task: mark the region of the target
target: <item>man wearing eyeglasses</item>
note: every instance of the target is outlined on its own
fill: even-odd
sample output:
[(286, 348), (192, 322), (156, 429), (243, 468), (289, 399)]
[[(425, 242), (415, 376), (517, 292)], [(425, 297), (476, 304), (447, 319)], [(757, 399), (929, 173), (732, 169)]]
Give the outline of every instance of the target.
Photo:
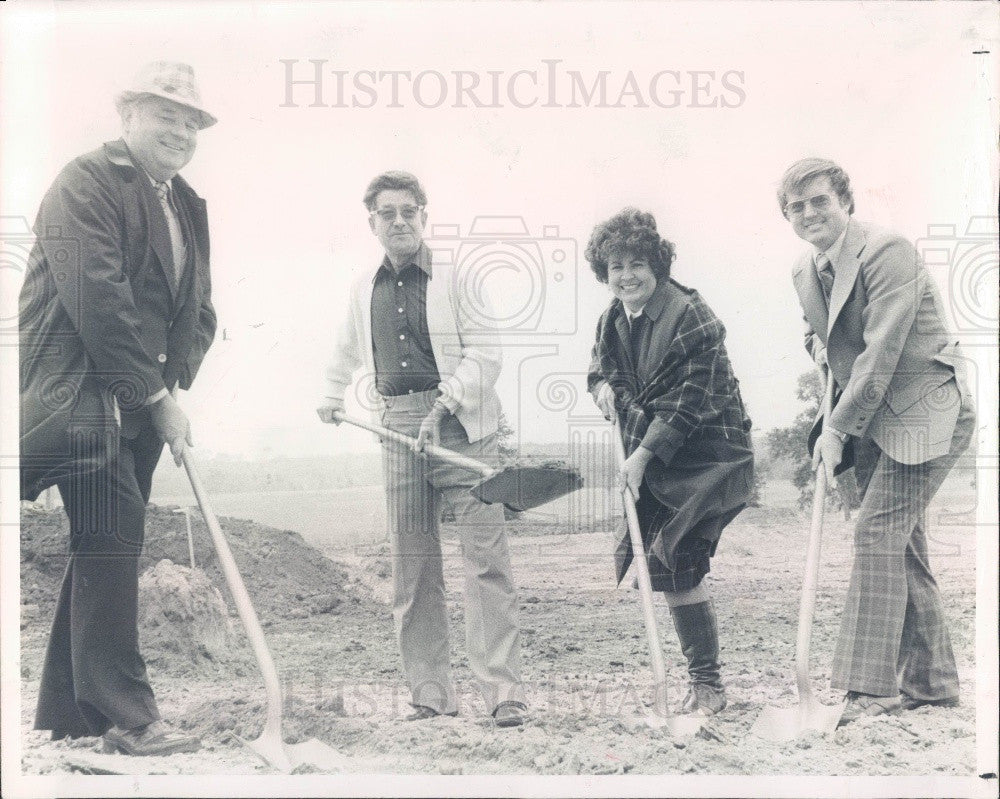
[(959, 701), (959, 682), (939, 590), (931, 573), (927, 547), (927, 506), (971, 438), (976, 419), (955, 337), (950, 334), (938, 291), (912, 244), (896, 234), (866, 226), (853, 218), (854, 202), (848, 176), (835, 162), (812, 157), (793, 164), (783, 176), (778, 193), (779, 206), (798, 236), (812, 245), (796, 262), (792, 277), (806, 320), (805, 346), (819, 367), (827, 366), (835, 384), (835, 406), (828, 420), (818, 417), (809, 438), (815, 464), (825, 469), (830, 480), (853, 463), (863, 496), (855, 533), (853, 566), (832, 671), (832, 687), (846, 691), (848, 704), (840, 723), (927, 705), (955, 707)]
[(351, 286), (349, 310), (327, 369), (325, 398), (317, 411), (322, 422), (338, 424), (348, 386), (360, 366), (366, 377), (358, 382), (358, 391), (381, 425), (416, 438), (414, 449), (383, 441), (383, 470), (388, 506), (389, 536), (393, 555), (394, 615), (397, 635), (414, 710), (406, 720), (417, 721), (458, 713), (458, 704), (449, 664), (448, 622), (439, 531), (442, 509), (451, 510), (460, 542), (465, 575), (464, 598), (468, 660), (486, 704), (498, 727), (522, 725), (526, 708), (519, 672), (519, 631), (502, 506), (484, 504), (469, 493), (478, 476), (425, 456), (422, 450), (429, 441), (478, 460), (496, 461), (500, 405), (494, 386), (500, 372), (501, 356), (496, 332), (485, 327), (450, 263), (432, 263), (432, 253), (423, 242), (427, 196), (414, 175), (392, 170), (375, 177), (363, 195), (371, 229), (385, 251), (380, 263)]

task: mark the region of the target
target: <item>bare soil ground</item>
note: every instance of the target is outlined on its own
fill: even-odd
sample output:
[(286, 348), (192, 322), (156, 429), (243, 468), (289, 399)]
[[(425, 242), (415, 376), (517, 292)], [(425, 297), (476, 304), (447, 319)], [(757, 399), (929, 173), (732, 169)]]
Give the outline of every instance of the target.
[[(925, 708), (896, 716), (861, 720), (825, 738), (812, 733), (784, 746), (763, 742), (748, 733), (762, 706), (795, 704), (792, 656), (808, 520), (794, 510), (750, 509), (726, 530), (709, 578), (719, 617), (729, 706), (696, 737), (676, 740), (631, 720), (652, 701), (648, 656), (636, 591), (613, 585), (610, 534), (513, 535), (512, 558), (520, 592), (524, 676), (530, 689), (531, 719), (523, 728), (495, 729), (478, 697), (464, 655), (459, 552), (452, 540), (445, 543), (454, 671), (462, 698), (461, 716), (407, 724), (400, 719), (409, 709), (395, 645), (389, 604), (390, 566), (384, 545), (326, 558), (295, 534), (234, 519), (221, 520), (266, 632), (286, 689), (284, 733), (290, 742), (316, 737), (353, 758), (350, 772), (439, 774), (566, 774), (971, 775), (975, 766), (975, 528), (946, 522), (933, 527), (932, 563), (943, 591), (962, 682), (962, 705), (956, 709)], [(204, 748), (196, 754), (146, 759), (100, 756), (96, 739), (55, 742), (31, 729), (43, 654), (57, 586), (65, 564), (66, 524), (63, 513), (27, 509), (22, 513), (22, 767), (25, 774), (51, 774), (84, 769), (153, 774), (264, 774), (272, 772), (234, 738), (258, 736), (264, 719), (264, 691), (200, 518), (195, 519), (196, 561), (224, 597), (236, 635), (209, 635), (211, 646), (200, 646), (169, 630), (166, 611), (144, 615), (143, 647), (163, 716), (202, 737)], [(828, 513), (822, 574), (813, 639), (813, 673), (821, 698), (830, 702), (829, 665), (850, 564), (852, 525)], [(144, 569), (166, 558), (189, 566), (183, 519), (167, 509), (150, 507)], [(672, 700), (683, 696), (686, 670), (664, 605), (659, 608)]]

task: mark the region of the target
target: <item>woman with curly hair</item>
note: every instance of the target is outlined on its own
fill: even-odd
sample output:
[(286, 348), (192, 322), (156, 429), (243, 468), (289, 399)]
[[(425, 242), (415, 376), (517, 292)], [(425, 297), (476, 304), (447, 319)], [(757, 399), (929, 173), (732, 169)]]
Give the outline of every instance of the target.
[[(752, 492), (753, 462), (749, 420), (724, 346), (725, 328), (699, 294), (670, 278), (675, 247), (659, 235), (653, 215), (629, 207), (594, 229), (585, 254), (599, 282), (607, 284), (614, 298), (599, 320), (587, 386), (606, 418), (617, 417), (627, 457), (619, 477), (634, 495), (654, 591), (664, 592), (683, 653), (688, 661), (690, 687), (679, 712), (712, 715), (727, 706), (720, 673), (716, 614), (704, 578), (724, 527), (744, 508)], [(620, 583), (633, 556), (626, 526), (616, 552), (617, 579)]]

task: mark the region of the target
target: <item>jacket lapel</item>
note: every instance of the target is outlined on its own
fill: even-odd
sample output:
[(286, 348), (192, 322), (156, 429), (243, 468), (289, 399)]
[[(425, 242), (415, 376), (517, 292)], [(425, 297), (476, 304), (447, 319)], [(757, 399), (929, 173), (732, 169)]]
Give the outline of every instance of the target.
[(825, 344), (827, 339), (828, 317), (826, 303), (821, 285), (810, 254), (806, 254), (797, 270), (793, 273), (793, 279), (806, 319), (815, 332), (819, 335)]
[(174, 194), (179, 218), (186, 244), (187, 260), (177, 288), (174, 318), (179, 316), (183, 308), (190, 305), (197, 309), (201, 303), (202, 284), (197, 275), (201, 261), (201, 255), (192, 222), (190, 203), (204, 202), (195, 196), (189, 196), (184, 192), (178, 190), (176, 177)]
[(631, 347), (630, 328), (624, 306), (620, 306), (618, 314), (615, 320), (615, 327), (631, 370), (634, 374), (636, 367), (632, 358)]
[(177, 288), (175, 288), (172, 248), (165, 213), (153, 186), (144, 172), (140, 170), (137, 180), (145, 204), (149, 223), (149, 238), (150, 246), (156, 255), (170, 291), (172, 300), (176, 301)]
[(358, 301), (361, 323), (361, 350), (363, 354), (362, 359), (367, 368), (371, 370), (372, 377), (374, 380), (374, 358), (372, 338), (372, 328), (371, 307), (374, 284), (374, 274), (368, 279), (359, 282), (359, 296)]
[(851, 292), (857, 277), (860, 266), (859, 254), (863, 250), (866, 243), (865, 230), (852, 220), (849, 220), (847, 231), (837, 262), (833, 265), (835, 278), (831, 294), (830, 309), (827, 331), (828, 335)]

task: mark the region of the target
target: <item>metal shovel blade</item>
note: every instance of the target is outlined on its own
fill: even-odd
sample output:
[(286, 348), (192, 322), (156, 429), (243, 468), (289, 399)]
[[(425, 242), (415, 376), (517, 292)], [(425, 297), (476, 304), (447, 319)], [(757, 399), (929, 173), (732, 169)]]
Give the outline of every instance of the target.
[(671, 738), (678, 738), (695, 736), (703, 726), (707, 717), (690, 714), (680, 715), (664, 715), (657, 713), (649, 713), (645, 715), (628, 717), (628, 726), (643, 726), (656, 730), (665, 730)]
[(750, 732), (758, 737), (774, 742), (785, 742), (793, 740), (803, 733), (812, 730), (824, 734), (834, 733), (838, 725), (845, 708), (845, 702), (834, 705), (824, 705), (813, 697), (808, 697), (804, 702), (785, 708), (768, 707), (764, 709), (755, 722)]
[(255, 754), (267, 765), (283, 773), (288, 773), (305, 764), (323, 772), (342, 772), (347, 770), (351, 760), (330, 746), (314, 738), (295, 744), (286, 744), (277, 736), (266, 732), (257, 739), (250, 741), (239, 738), (240, 742)]
[(487, 504), (502, 503), (514, 511), (525, 511), (538, 507), (575, 491), (583, 485), (583, 479), (576, 469), (561, 463), (551, 465), (533, 466), (511, 465), (484, 479), (471, 489), (472, 494)]
[(329, 745), (315, 738), (294, 744), (285, 744), (285, 749), (288, 753), (295, 767), (306, 764), (322, 771), (333, 771), (342, 772), (347, 770), (352, 760)]

